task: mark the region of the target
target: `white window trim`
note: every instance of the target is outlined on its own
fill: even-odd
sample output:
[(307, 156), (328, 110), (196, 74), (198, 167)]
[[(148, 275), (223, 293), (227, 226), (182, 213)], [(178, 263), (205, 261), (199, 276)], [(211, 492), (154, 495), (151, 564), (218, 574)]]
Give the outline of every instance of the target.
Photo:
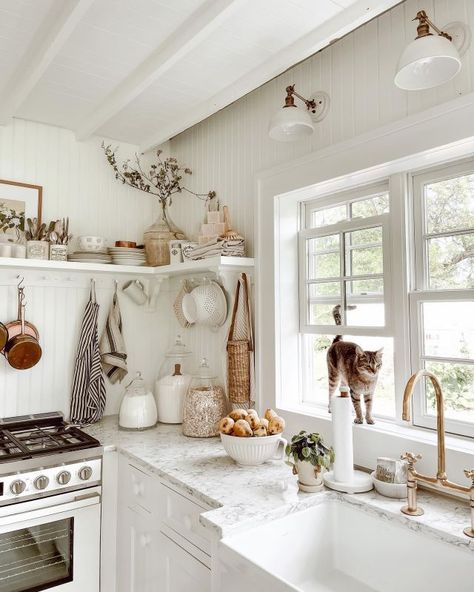
[[(290, 324), (281, 325), (281, 309), (293, 319), (293, 302), (287, 298), (290, 288), (298, 283), (297, 271), (285, 264), (285, 257), (291, 258), (297, 247), (294, 238), (298, 229), (298, 202), (315, 196), (343, 190), (350, 184), (354, 187), (367, 184), (407, 170), (416, 170), (474, 155), (474, 137), (466, 137), (465, 122), (474, 118), (474, 93), (431, 109), (350, 140), (277, 166), (256, 175), (256, 225), (255, 229), (256, 281), (256, 372), (258, 404), (262, 408), (273, 406), (286, 416), (288, 434), (303, 428), (320, 431), (331, 442), (330, 420), (322, 414), (317, 416), (300, 413), (295, 396), (295, 412), (279, 408), (280, 392), (284, 387), (299, 392), (299, 375), (285, 382), (280, 353), (284, 348), (286, 361), (290, 368), (297, 359), (298, 344), (293, 336), (298, 330)], [(433, 472), (436, 465), (435, 434), (409, 425), (387, 424), (382, 422), (375, 426), (358, 426), (354, 427), (355, 463), (373, 469), (378, 454), (396, 455), (407, 448), (425, 456), (419, 463), (420, 471)], [(473, 442), (462, 438), (447, 437), (447, 460), (449, 474), (461, 473), (462, 469), (472, 464)], [(409, 226), (407, 221), (392, 237), (392, 244), (404, 242)], [(391, 191), (405, 193), (406, 177), (398, 176)], [(409, 366), (409, 351), (396, 352), (403, 365)], [(395, 322), (394, 332), (401, 335), (408, 330)], [(406, 261), (397, 260), (395, 264), (405, 270)]]

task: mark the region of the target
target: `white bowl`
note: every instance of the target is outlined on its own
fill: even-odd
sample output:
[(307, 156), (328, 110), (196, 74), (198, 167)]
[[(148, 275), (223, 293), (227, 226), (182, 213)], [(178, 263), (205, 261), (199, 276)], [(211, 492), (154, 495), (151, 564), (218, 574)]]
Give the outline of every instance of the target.
[(241, 465), (248, 466), (258, 466), (269, 460), (283, 460), (285, 449), (287, 442), (280, 434), (270, 436), (258, 437), (239, 437), (220, 433), (221, 440), (226, 453), (236, 462)]
[(93, 252), (102, 251), (106, 249), (106, 240), (104, 237), (96, 236), (80, 236), (78, 240), (79, 244), (79, 250)]
[(397, 484), (399, 483), (389, 483), (381, 481), (376, 478), (376, 473), (374, 470), (371, 475), (376, 491), (382, 495), (386, 497), (398, 499), (405, 499), (407, 496), (407, 484), (405, 483)]

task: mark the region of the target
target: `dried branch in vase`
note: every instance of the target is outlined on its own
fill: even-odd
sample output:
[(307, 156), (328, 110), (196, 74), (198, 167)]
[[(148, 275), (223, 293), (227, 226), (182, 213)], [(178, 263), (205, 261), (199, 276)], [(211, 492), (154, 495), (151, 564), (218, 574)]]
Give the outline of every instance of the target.
[(119, 165), (116, 158), (117, 148), (112, 149), (111, 145), (106, 145), (102, 142), (102, 147), (109, 163), (114, 170), (116, 179), (129, 186), (158, 197), (161, 202), (162, 206), (171, 205), (173, 195), (185, 191), (200, 199), (208, 201), (214, 198), (216, 194), (213, 190), (205, 194), (194, 192), (182, 184), (183, 176), (192, 174), (191, 169), (179, 165), (176, 158), (172, 157), (162, 158), (162, 150), (156, 150), (156, 161), (150, 165), (149, 169), (146, 173), (137, 153), (134, 163), (130, 158)]

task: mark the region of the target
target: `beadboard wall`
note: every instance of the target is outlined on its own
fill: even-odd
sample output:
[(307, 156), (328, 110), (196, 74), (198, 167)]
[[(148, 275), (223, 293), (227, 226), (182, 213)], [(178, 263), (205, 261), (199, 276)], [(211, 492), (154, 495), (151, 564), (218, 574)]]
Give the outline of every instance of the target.
[[(416, 24), (411, 22), (418, 10), (424, 8), (435, 23), (441, 26), (454, 21), (464, 21), (474, 30), (474, 2), (470, 0), (408, 0), (372, 21), (201, 123), (171, 140), (171, 153), (194, 171), (190, 186), (197, 191), (216, 190), (221, 201), (229, 206), (233, 226), (247, 238), (249, 255), (253, 255), (255, 173), (349, 139), (474, 91), (474, 42), (463, 57), (463, 70), (453, 81), (432, 90), (408, 93), (395, 87), (393, 78), (398, 58), (405, 45), (416, 36)], [(302, 95), (308, 97), (315, 91), (324, 90), (330, 95), (331, 105), (327, 117), (315, 126), (315, 132), (311, 138), (289, 144), (272, 141), (266, 133), (270, 116), (283, 104), (286, 85), (294, 83)], [(190, 196), (182, 195), (176, 201), (175, 219), (190, 235), (198, 232), (198, 221), (202, 216), (202, 204)]]
[[(43, 220), (66, 216), (70, 217), (72, 233), (76, 236), (83, 234), (105, 235), (112, 244), (117, 239), (141, 240), (144, 228), (150, 224), (154, 216), (152, 199), (117, 182), (101, 150), (99, 138), (86, 143), (76, 142), (73, 133), (64, 129), (15, 119), (11, 125), (0, 128), (0, 178), (43, 185)], [(34, 369), (20, 372), (10, 368), (0, 355), (0, 417), (27, 413), (59, 410), (68, 413), (73, 364), (83, 310), (89, 295), (90, 277), (86, 274), (40, 273), (28, 271), (25, 275), (27, 303), (27, 318), (36, 324), (40, 333), (44, 357)], [(154, 378), (164, 350), (168, 344), (167, 303), (169, 299), (165, 292), (160, 297), (160, 313), (148, 314), (120, 294), (125, 334), (129, 356), (130, 371), (141, 370), (149, 382)], [(4, 322), (16, 319), (16, 270), (0, 270), (0, 319)], [(114, 277), (96, 275), (97, 299), (100, 305), (100, 331), (103, 326), (114, 288)], [(108, 386), (107, 413), (117, 412), (123, 386)], [(134, 154), (135, 146), (120, 145), (120, 155), (124, 159)], [(127, 278), (118, 278), (121, 286)]]

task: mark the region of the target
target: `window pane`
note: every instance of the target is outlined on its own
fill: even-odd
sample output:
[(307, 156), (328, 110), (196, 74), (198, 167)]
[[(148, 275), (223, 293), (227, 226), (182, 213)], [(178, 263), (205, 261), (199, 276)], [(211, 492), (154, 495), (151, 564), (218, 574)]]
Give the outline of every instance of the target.
[(330, 236), (311, 239), (307, 240), (309, 257), (309, 279), (316, 279), (336, 277), (340, 276), (340, 271), (339, 235), (330, 235)]
[(310, 284), (309, 289), (309, 293), (310, 299), (317, 297), (332, 296), (340, 296), (340, 281), (334, 282), (327, 282), (314, 284)]
[(359, 248), (346, 251), (347, 270), (346, 271), (347, 275), (360, 275), (383, 274), (383, 256), (382, 247), (373, 247), (371, 248)]
[(310, 304), (310, 316), (309, 323), (316, 325), (335, 325), (335, 320), (333, 314), (333, 309), (337, 303), (320, 303), (316, 302)]
[(474, 302), (454, 301), (452, 302), (426, 302), (422, 304), (422, 313), (424, 332), (424, 349), (425, 355), (430, 356), (457, 358), (474, 358)]
[(438, 289), (445, 288), (449, 289), (464, 288), (474, 288), (474, 232), (456, 236), (434, 238), (428, 240), (428, 261), (429, 287), (433, 289)]
[[(474, 422), (474, 365), (426, 361), (425, 368), (434, 374), (440, 381), (444, 396), (445, 416), (448, 418), (468, 422)], [(436, 415), (435, 397), (431, 383), (428, 379), (426, 382), (426, 394), (427, 412), (431, 415)]]
[(373, 278), (375, 279), (358, 280), (347, 282), (348, 289), (347, 292), (348, 296), (353, 295), (383, 295), (384, 290), (383, 287), (383, 278)]
[(389, 212), (389, 195), (387, 193), (381, 195), (358, 201), (352, 203), (352, 218), (361, 217), (369, 217), (383, 214)]
[(385, 322), (385, 312), (383, 303), (374, 302), (351, 304), (349, 299), (346, 313), (347, 325), (352, 326), (362, 326), (371, 327), (384, 326)]
[(376, 243), (381, 244), (382, 242), (382, 227), (378, 226), (379, 227), (368, 228), (351, 232), (346, 234), (346, 246), (355, 245), (364, 245)]
[(426, 185), (424, 189), (425, 209), (426, 221), (425, 219), (426, 230), (429, 234), (450, 231), (450, 230), (474, 228), (474, 175), (467, 175)]
[(333, 207), (322, 210), (316, 211), (311, 212), (311, 228), (315, 228), (324, 226), (336, 223), (347, 219), (347, 205), (342, 205), (340, 206)]
[[(356, 343), (365, 350), (375, 351), (383, 347), (383, 364), (378, 377), (373, 404), (373, 414), (391, 417), (395, 417), (394, 380), (393, 347), (393, 338), (344, 336), (344, 341), (350, 341)], [(319, 335), (305, 335), (305, 344), (308, 354), (308, 384), (309, 388), (306, 394), (305, 402), (317, 403), (327, 407), (328, 403), (327, 352), (335, 336)]]

